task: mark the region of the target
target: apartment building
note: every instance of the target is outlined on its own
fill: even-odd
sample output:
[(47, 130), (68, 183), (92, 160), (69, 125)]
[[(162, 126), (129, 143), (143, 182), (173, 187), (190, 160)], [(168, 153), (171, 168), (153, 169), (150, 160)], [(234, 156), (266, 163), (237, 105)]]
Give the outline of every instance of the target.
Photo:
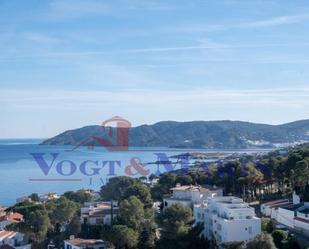
[(219, 245), (226, 242), (247, 241), (254, 239), (257, 235), (261, 233), (261, 222), (260, 218), (256, 217), (255, 210), (246, 203), (240, 198), (231, 196), (223, 196), (219, 197), (215, 197), (209, 198), (201, 204), (195, 204), (193, 212), (196, 223), (203, 223), (204, 227), (203, 234), (204, 237), (210, 240), (214, 240)]

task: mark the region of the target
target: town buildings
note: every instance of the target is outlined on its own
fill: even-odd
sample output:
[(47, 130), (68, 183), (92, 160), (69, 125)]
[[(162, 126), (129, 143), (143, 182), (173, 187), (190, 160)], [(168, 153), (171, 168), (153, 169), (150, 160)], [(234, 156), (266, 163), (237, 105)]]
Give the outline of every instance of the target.
[(231, 196), (221, 196), (219, 197), (210, 197), (201, 204), (195, 204), (193, 211), (196, 224), (197, 223), (201, 223), (204, 225), (203, 236), (209, 240), (214, 240), (219, 245), (226, 242), (247, 241), (254, 239), (257, 235), (261, 233), (261, 222), (260, 218), (256, 217), (254, 209), (252, 208), (240, 198)]

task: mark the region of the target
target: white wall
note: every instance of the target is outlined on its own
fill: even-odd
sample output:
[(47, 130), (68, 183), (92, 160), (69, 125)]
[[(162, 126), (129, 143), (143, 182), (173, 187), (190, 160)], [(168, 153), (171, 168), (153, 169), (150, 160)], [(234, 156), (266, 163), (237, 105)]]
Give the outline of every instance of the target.
[(294, 211), (289, 210), (282, 208), (278, 208), (278, 211), (276, 220), (280, 223), (286, 226), (293, 228), (294, 226)]

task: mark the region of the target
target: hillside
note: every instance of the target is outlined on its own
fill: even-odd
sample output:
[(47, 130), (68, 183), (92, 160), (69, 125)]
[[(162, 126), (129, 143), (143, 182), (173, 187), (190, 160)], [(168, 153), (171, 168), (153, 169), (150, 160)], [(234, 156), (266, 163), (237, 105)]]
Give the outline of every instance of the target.
[[(215, 148), (226, 149), (255, 148), (268, 148), (280, 145), (286, 143), (295, 143), (309, 141), (309, 120), (303, 120), (281, 125), (271, 125), (237, 121), (229, 121), (198, 121), (186, 122), (164, 121), (156, 123), (152, 125), (143, 125), (131, 128), (129, 131), (129, 146), (158, 146), (182, 148), (207, 148), (211, 149)], [(43, 142), (44, 145), (78, 145), (84, 140), (92, 136), (98, 136), (103, 137), (106, 132), (105, 127), (98, 126), (88, 126), (73, 130), (66, 131), (58, 135)]]

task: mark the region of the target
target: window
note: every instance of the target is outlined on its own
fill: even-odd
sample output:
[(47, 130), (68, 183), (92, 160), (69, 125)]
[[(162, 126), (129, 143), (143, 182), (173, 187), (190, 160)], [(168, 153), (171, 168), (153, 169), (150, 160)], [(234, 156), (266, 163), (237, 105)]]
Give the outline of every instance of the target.
[(252, 227), (250, 225), (249, 230), (249, 234), (252, 234)]

